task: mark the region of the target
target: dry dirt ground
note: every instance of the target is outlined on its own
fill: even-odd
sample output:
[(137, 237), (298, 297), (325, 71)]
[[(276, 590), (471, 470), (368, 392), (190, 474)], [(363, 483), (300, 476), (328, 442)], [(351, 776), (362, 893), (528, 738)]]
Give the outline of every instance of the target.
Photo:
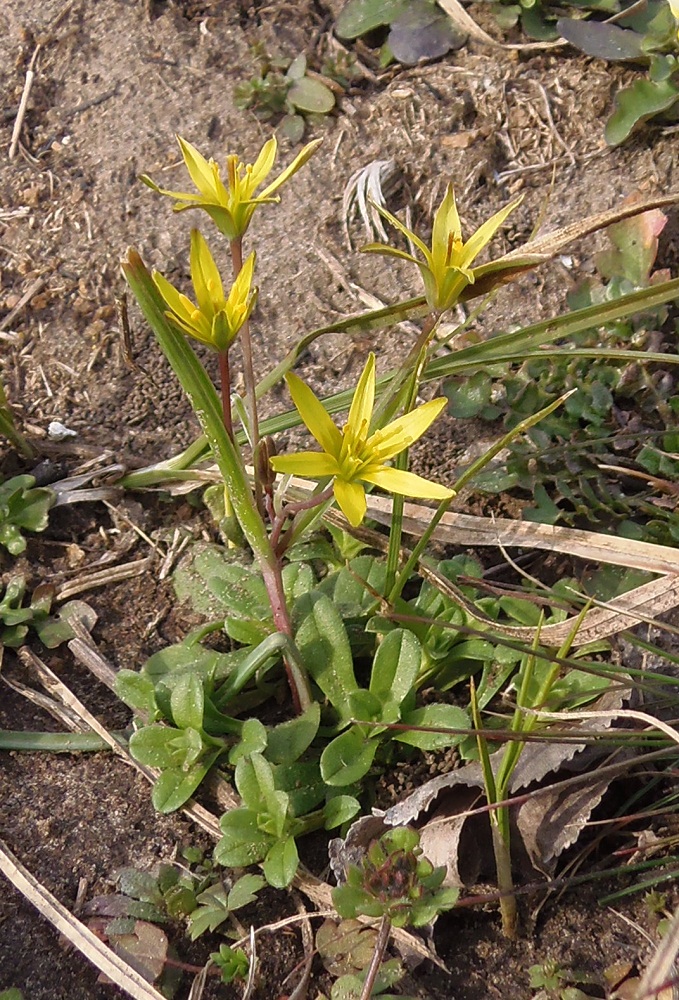
[[(68, 471), (104, 452), (130, 467), (167, 457), (196, 437), (197, 423), (142, 322), (132, 313), (135, 358), (151, 377), (127, 367), (113, 303), (122, 288), (118, 261), (128, 244), (175, 280), (187, 276), (189, 222), (137, 181), (143, 170), (164, 186), (182, 189), (186, 183), (173, 135), (179, 133), (219, 159), (232, 150), (251, 162), (270, 129), (233, 105), (233, 86), (253, 73), (250, 46), (259, 41), (288, 57), (326, 45), (331, 13), (322, 0), (167, 0), (6, 0), (0, 9), (1, 149), (6, 152), (29, 63), (40, 44), (19, 155), (0, 161), (0, 315), (9, 315), (28, 291), (30, 296), (0, 334), (0, 376), (28, 434)], [(526, 196), (497, 245), (506, 250), (525, 241), (542, 209), (546, 229), (615, 205), (636, 189), (648, 195), (679, 189), (679, 168), (673, 137), (649, 128), (619, 150), (606, 149), (601, 133), (614, 90), (629, 72), (564, 52), (514, 52), (470, 46), (435, 64), (364, 78), (316, 130), (325, 143), (311, 165), (286, 186), (282, 206), (258, 213), (250, 235), (258, 254), (260, 298), (255, 327), (256, 364), (262, 374), (305, 332), (361, 308), (357, 287), (389, 303), (419, 292), (411, 268), (357, 255), (348, 245), (341, 210), (343, 189), (354, 170), (376, 159), (394, 159), (401, 183), (389, 207), (401, 212), (408, 204), (420, 229), (452, 178), (466, 227), (473, 228), (520, 191)], [(0, 835), (25, 865), (66, 905), (72, 907), (82, 878), (91, 894), (107, 890), (116, 869), (126, 864), (148, 869), (190, 842), (206, 843), (186, 820), (155, 815), (144, 780), (109, 755), (48, 757), (5, 753), (0, 758)], [(411, 990), (439, 998), (531, 997), (526, 968), (549, 959), (599, 975), (617, 959), (645, 959), (648, 916), (640, 905), (621, 916), (599, 908), (590, 890), (547, 903), (526, 937), (511, 946), (501, 939), (495, 913), (464, 911), (440, 921), (436, 945), (454, 974), (449, 982), (422, 967)], [(81, 1000), (117, 996), (79, 955), (65, 949), (54, 932), (4, 879), (0, 879), (0, 987), (20, 987), (28, 1000)], [(144, 577), (84, 595), (100, 614), (94, 639), (116, 666), (138, 667), (149, 654), (181, 636), (190, 623), (153, 565)], [(94, 506), (56, 511), (45, 534), (30, 543), (23, 567), (33, 580), (63, 581), (115, 550), (124, 561), (148, 554), (116, 511)], [(591, 243), (573, 248), (572, 269), (559, 261), (501, 293), (480, 326), (481, 333), (562, 310), (564, 292), (591, 250)], [(303, 374), (319, 392), (352, 385), (369, 349), (376, 348), (385, 369), (402, 353), (408, 334), (394, 331), (387, 338), (331, 336), (315, 342), (302, 364)], [(110, 728), (127, 725), (128, 713), (65, 652), (57, 651), (47, 661)], [(293, 934), (276, 936), (264, 947), (256, 997), (283, 996), (283, 979), (301, 958), (301, 944)], [(445, 419), (418, 456), (419, 470), (449, 476), (467, 441), (452, 420)], [(40, 710), (4, 687), (0, 696), (0, 727), (15, 729), (59, 728)], [(192, 509), (127, 499), (129, 517), (150, 530), (197, 517)], [(55, 419), (78, 433), (62, 446), (47, 443), (46, 428)], [(246, 917), (259, 923), (281, 906), (272, 895)], [(0, 475), (17, 471), (17, 457), (0, 450)], [(2, 669), (18, 679), (23, 673), (9, 653)], [(353, 248), (364, 238), (359, 223), (349, 229)], [(206, 950), (192, 949), (184, 957), (200, 960)], [(273, 394), (271, 410), (281, 406), (284, 396)], [(283, 142), (282, 163), (294, 154)], [(241, 995), (223, 987), (220, 996)]]

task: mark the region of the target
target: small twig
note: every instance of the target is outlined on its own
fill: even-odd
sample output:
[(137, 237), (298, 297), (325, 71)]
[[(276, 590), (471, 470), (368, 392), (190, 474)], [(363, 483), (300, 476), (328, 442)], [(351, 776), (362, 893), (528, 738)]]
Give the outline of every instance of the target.
[(20, 133), (22, 128), (27, 108), (28, 101), (35, 77), (34, 67), (41, 48), (41, 44), (37, 44), (35, 49), (28, 69), (26, 73), (26, 77), (21, 99), (14, 126), (8, 155), (11, 162), (15, 157), (19, 142)]
[(381, 919), (372, 957), (366, 976), (361, 994), (360, 1000), (369, 1000), (388, 944), (391, 930), (391, 921), (387, 915), (383, 915)]
[(242, 1000), (250, 1000), (254, 991), (255, 983), (255, 976), (258, 962), (257, 959), (256, 947), (255, 928), (251, 924), (249, 938), (250, 952), (250, 956), (248, 976)]
[(46, 277), (39, 277), (32, 283), (14, 307), (0, 322), (0, 331), (6, 330), (12, 323), (15, 318), (38, 292), (43, 288), (46, 283)]
[(118, 96), (119, 85), (117, 82), (114, 87), (99, 96), (83, 102), (63, 112), (62, 115), (64, 119), (70, 118), (86, 110), (104, 103), (112, 97)]
[(152, 557), (148, 556), (142, 559), (78, 578), (57, 588), (57, 598), (61, 601), (87, 590), (117, 582), (137, 576), (142, 575), (150, 565)]

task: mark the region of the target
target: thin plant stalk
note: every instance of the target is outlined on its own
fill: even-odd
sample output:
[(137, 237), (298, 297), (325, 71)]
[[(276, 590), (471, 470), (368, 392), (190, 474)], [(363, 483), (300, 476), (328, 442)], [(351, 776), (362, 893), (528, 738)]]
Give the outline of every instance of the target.
[(230, 375), (229, 352), (228, 348), (219, 352), (219, 360), (220, 382), (223, 418), (226, 431), (233, 441), (233, 427), (231, 407), (231, 380)]
[(391, 922), (388, 916), (384, 914), (381, 919), (371, 961), (367, 971), (366, 976), (361, 993), (360, 1000), (367, 1000), (371, 997), (375, 982), (387, 948), (391, 931)]
[[(403, 495), (395, 494), (393, 499), (392, 518), (390, 527), (386, 569), (385, 594), (389, 594), (394, 585), (399, 564), (401, 548), (404, 501)], [(426, 361), (428, 343), (435, 329), (436, 321), (432, 313), (423, 325), (423, 329), (430, 328), (427, 341), (422, 343), (417, 361), (407, 387), (407, 394), (404, 406), (403, 413), (411, 412), (416, 401), (422, 369)], [(394, 465), (396, 469), (407, 470), (409, 462), (409, 449), (406, 449), (395, 457)]]
[[(123, 272), (144, 314), (190, 401), (213, 452), (223, 478), (234, 513), (260, 566), (272, 611), (275, 627), (293, 642), (293, 634), (282, 583), (280, 560), (274, 551), (251, 489), (240, 451), (227, 432), (219, 399), (213, 384), (183, 335), (172, 326), (165, 317), (164, 304), (140, 256), (131, 249), (123, 263)], [(287, 656), (283, 658), (296, 712), (303, 711), (312, 701), (308, 679), (298, 658)]]
[[(500, 907), (503, 933), (509, 939), (515, 939), (517, 930), (517, 908), (511, 866), (511, 858), (508, 838), (503, 837), (499, 816), (501, 808), (494, 808), (490, 814), (490, 821), (492, 842), (500, 900)], [(500, 801), (498, 788), (489, 754), (487, 740), (481, 734), (481, 721), (475, 685), (472, 678), (470, 682), (470, 699), (473, 725), (477, 733), (477, 742), (488, 804), (495, 806)], [(504, 811), (508, 816), (508, 810), (505, 805)]]
[[(256, 385), (255, 381), (249, 318), (247, 319), (241, 328), (239, 335), (243, 359), (243, 373), (246, 401), (250, 425), (251, 445), (254, 453), (260, 438), (256, 394)], [(238, 277), (243, 265), (242, 252), (242, 236), (231, 241), (230, 245), (234, 280)]]

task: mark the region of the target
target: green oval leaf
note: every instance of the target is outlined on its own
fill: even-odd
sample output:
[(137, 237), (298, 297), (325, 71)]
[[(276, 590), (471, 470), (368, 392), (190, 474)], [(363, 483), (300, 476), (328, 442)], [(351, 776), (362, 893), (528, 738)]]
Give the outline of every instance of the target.
[(407, 8), (409, 0), (349, 0), (337, 19), (335, 26), (335, 32), (340, 39), (353, 39), (392, 21)]
[(404, 629), (395, 629), (384, 637), (378, 648), (374, 659), (370, 682), (370, 692), (378, 698), (383, 704), (390, 701), (400, 704), (410, 692), (414, 685), (420, 668), (422, 654), (421, 645), (413, 633)]
[(263, 861), (273, 842), (273, 838), (258, 828), (257, 815), (252, 809), (238, 808), (223, 815), (220, 824), (223, 836), (214, 849), (214, 857), (217, 863), (226, 867), (244, 867)]
[(202, 682), (194, 672), (187, 671), (179, 676), (173, 687), (170, 698), (170, 703), (173, 721), (178, 728), (185, 729), (192, 728), (199, 731), (202, 727), (204, 711), (204, 692)]
[(669, 110), (679, 99), (679, 85), (669, 80), (655, 82), (648, 79), (640, 79), (616, 94), (615, 103), (616, 107), (605, 128), (605, 137), (608, 145), (619, 145), (640, 125), (657, 114)]
[(276, 888), (283, 889), (290, 885), (295, 875), (299, 862), (299, 857), (294, 837), (290, 837), (273, 845), (268, 852), (262, 867), (265, 876), (269, 884)]
[(325, 114), (331, 111), (335, 104), (335, 97), (332, 91), (320, 81), (309, 77), (304, 77), (294, 83), (288, 92), (288, 101), (296, 108), (304, 112)]
[[(403, 723), (415, 726), (446, 727), (453, 729), (470, 729), (470, 721), (466, 711), (456, 706), (441, 704), (432, 704), (414, 710), (403, 717)], [(393, 739), (424, 750), (433, 750), (452, 746), (458, 744), (464, 735), (442, 732), (410, 731), (406, 732), (394, 732)]]
[(295, 629), (295, 641), (309, 674), (338, 712), (346, 717), (346, 695), (358, 689), (354, 673), (352, 656), (348, 636), (342, 619), (330, 599), (324, 594), (314, 591), (303, 596), (293, 607), (293, 625)]
[(326, 747), (321, 756), (320, 764), (322, 777), (325, 782), (333, 787), (349, 785), (361, 779), (367, 773), (371, 766), (379, 744), (377, 740), (366, 740), (354, 726), (337, 737)]

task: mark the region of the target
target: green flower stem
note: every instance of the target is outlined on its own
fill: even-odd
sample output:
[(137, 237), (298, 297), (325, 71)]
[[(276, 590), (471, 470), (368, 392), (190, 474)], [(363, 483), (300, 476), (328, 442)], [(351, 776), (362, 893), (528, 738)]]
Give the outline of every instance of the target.
[[(260, 439), (256, 395), (256, 390), (249, 319), (246, 319), (239, 333), (239, 338), (242, 349), (243, 361), (243, 374), (247, 407), (250, 424), (251, 445), (253, 453)], [(234, 281), (238, 276), (243, 266), (242, 251), (242, 237), (238, 236), (230, 242)]]
[(231, 384), (229, 358), (229, 350), (227, 349), (219, 352), (219, 363), (222, 405), (223, 418), (225, 427), (229, 436), (233, 441), (233, 427), (231, 407)]
[[(387, 557), (385, 589), (385, 595), (390, 593), (396, 580), (400, 558), (402, 535), (403, 513), (405, 498), (399, 494), (394, 494)], [(432, 313), (423, 324), (423, 332), (429, 325), (432, 329), (427, 332), (427, 340), (423, 340), (422, 333), (418, 339), (422, 344), (417, 362), (410, 378), (403, 412), (407, 413), (412, 411), (417, 398), (422, 370), (427, 356), (427, 345), (436, 325), (436, 321)], [(409, 449), (406, 449), (394, 458), (394, 468), (407, 471), (409, 463)]]
[[(381, 399), (374, 412), (374, 426), (380, 426), (392, 417), (402, 390), (408, 378), (412, 376), (414, 371), (420, 372), (427, 353), (428, 348), (443, 313), (439, 311), (431, 311), (425, 318), (419, 335), (405, 361), (390, 380), (387, 391)], [(419, 386), (419, 376), (417, 380)]]
[[(280, 563), (274, 552), (251, 490), (241, 454), (224, 426), (223, 414), (216, 390), (184, 336), (165, 318), (165, 305), (138, 253), (131, 249), (122, 265), (123, 272), (145, 316), (189, 399), (202, 427), (224, 480), (235, 515), (252, 550), (260, 565), (277, 629), (292, 638), (292, 631), (283, 591)], [(311, 696), (308, 681), (302, 663), (287, 655), (285, 661), (287, 675), (296, 711), (302, 710), (310, 704)]]

